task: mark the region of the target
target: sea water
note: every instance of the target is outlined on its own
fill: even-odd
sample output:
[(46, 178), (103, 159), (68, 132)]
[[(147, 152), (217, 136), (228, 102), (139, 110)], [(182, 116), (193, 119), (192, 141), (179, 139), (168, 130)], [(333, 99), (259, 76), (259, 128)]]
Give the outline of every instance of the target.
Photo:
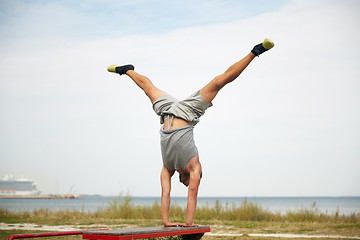
[[(278, 212), (283, 213), (290, 211), (296, 211), (302, 209), (316, 209), (323, 213), (331, 214), (336, 213), (348, 215), (355, 213), (356, 214), (360, 213), (360, 197), (246, 197), (246, 201), (256, 203), (264, 209), (276, 213)], [(74, 199), (0, 199), (0, 208), (7, 209), (14, 211), (22, 211), (27, 210), (31, 211), (35, 209), (45, 208), (52, 210), (76, 210), (88, 212), (94, 212), (100, 208), (104, 209), (109, 206), (109, 202), (117, 197), (114, 196), (83, 196), (82, 198)], [(245, 197), (198, 197), (198, 206), (206, 206), (213, 207), (217, 204), (221, 204), (223, 207), (235, 205), (240, 205), (245, 199)], [(151, 205), (157, 202), (160, 204), (160, 197), (130, 197), (132, 198), (131, 202), (136, 205)], [(187, 197), (172, 197), (171, 203), (182, 207), (186, 207), (187, 201)]]

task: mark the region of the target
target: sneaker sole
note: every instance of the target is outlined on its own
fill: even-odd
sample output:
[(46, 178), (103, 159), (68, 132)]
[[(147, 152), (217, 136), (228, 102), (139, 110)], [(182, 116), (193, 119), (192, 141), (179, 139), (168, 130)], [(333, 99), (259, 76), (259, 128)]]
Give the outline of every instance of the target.
[(264, 48), (268, 50), (274, 47), (274, 43), (269, 39), (265, 39), (262, 44)]
[(106, 69), (110, 72), (116, 73), (116, 72), (115, 68), (119, 66), (115, 64), (111, 65)]

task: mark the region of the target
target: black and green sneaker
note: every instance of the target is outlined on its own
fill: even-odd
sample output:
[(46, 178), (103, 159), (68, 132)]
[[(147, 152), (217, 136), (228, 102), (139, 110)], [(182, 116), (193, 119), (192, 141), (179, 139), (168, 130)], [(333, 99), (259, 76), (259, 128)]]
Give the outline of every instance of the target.
[(256, 56), (258, 56), (268, 50), (274, 47), (274, 43), (269, 39), (265, 39), (263, 42), (257, 45), (253, 48), (251, 52)]
[(128, 65), (119, 66), (119, 65), (114, 64), (110, 66), (106, 69), (110, 72), (112, 72), (117, 73), (121, 75), (126, 74), (127, 71), (130, 70), (134, 70), (134, 66), (130, 64)]

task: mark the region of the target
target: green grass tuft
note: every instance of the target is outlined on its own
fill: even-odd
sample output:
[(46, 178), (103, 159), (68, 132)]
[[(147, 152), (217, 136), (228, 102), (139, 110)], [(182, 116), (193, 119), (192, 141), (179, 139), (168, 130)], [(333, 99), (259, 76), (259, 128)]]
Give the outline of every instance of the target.
[[(55, 211), (43, 208), (37, 209), (30, 211), (11, 211), (4, 209), (0, 209), (0, 222), (9, 223), (30, 223), (35, 222), (41, 224), (89, 224), (98, 223), (104, 221), (108, 222), (116, 219), (139, 220), (155, 220), (161, 223), (160, 204), (156, 200), (151, 206), (135, 205), (132, 201), (132, 197), (128, 194), (124, 196), (122, 194), (108, 202), (108, 206), (104, 208), (100, 208), (94, 212), (88, 212), (76, 210), (57, 210)], [(321, 212), (315, 207), (308, 209), (302, 209), (295, 211), (290, 211), (284, 214), (278, 213), (274, 213), (265, 209), (259, 203), (250, 202), (245, 198), (240, 204), (232, 203), (227, 203), (223, 206), (220, 201), (217, 200), (214, 207), (210, 207), (209, 204), (198, 207), (195, 214), (195, 221), (204, 223), (218, 221), (224, 222), (228, 221), (235, 222), (246, 222), (251, 229), (251, 222), (281, 222), (285, 223), (292, 222), (308, 222), (331, 223), (337, 223), (340, 228), (346, 228), (347, 224), (354, 226), (360, 226), (360, 215), (355, 213), (348, 215), (342, 215), (337, 212), (333, 214), (325, 214)], [(169, 216), (172, 221), (184, 222), (186, 215), (186, 209), (176, 204), (172, 204), (170, 208)]]

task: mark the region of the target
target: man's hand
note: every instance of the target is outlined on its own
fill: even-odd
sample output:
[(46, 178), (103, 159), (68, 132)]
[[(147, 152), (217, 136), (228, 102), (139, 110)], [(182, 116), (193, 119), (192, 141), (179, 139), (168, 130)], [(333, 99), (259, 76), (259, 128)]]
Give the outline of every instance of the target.
[(185, 224), (179, 223), (178, 223), (174, 222), (176, 223), (170, 222), (166, 223), (164, 223), (164, 226), (167, 227), (177, 227), (182, 226)]
[(165, 223), (164, 226), (167, 227), (197, 227), (198, 225), (199, 224), (190, 223), (192, 224), (183, 223), (171, 222), (167, 222), (169, 223)]
[(199, 225), (197, 224), (192, 223), (190, 224), (185, 223), (184, 225), (183, 223), (183, 227), (196, 227)]

